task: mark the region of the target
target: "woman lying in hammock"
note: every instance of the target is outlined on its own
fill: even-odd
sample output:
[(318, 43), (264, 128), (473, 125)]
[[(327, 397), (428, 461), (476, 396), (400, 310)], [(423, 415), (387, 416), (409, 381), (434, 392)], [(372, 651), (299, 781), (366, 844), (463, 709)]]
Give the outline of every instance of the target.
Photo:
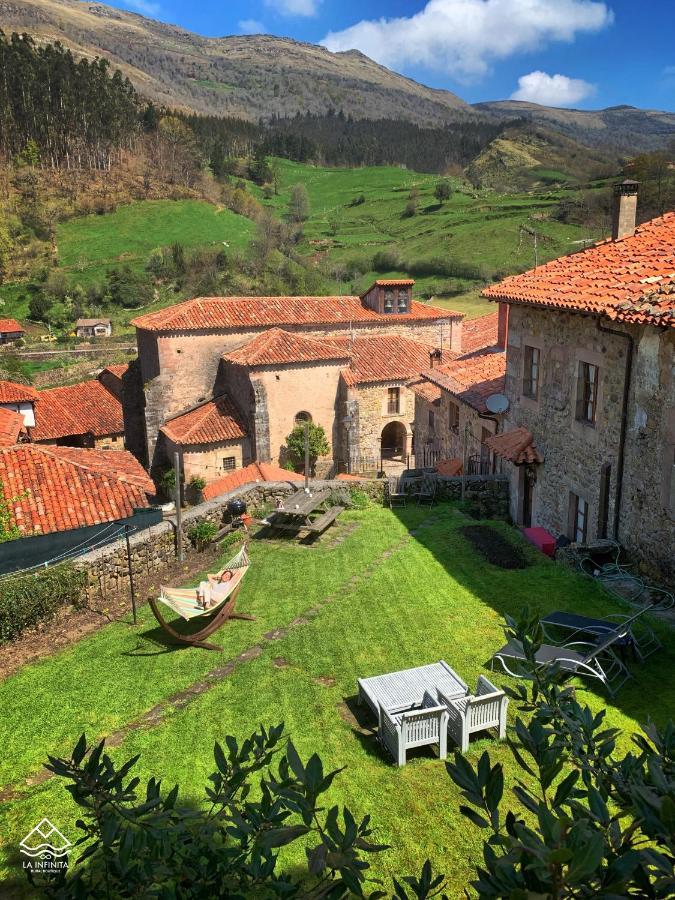
[(229, 591), (229, 583), (234, 576), (234, 571), (230, 569), (225, 569), (217, 575), (208, 574), (206, 580), (201, 581), (197, 589), (197, 599), (199, 604), (205, 609), (215, 606), (224, 597), (226, 597)]

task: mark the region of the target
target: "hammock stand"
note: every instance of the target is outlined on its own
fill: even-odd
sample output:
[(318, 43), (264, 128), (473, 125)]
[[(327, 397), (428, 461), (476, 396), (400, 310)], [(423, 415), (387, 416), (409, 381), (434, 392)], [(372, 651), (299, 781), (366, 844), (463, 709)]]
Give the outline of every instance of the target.
[[(245, 545), (227, 565), (212, 577), (219, 579), (225, 571), (233, 572), (230, 582), (225, 583), (231, 588), (215, 607), (204, 609), (198, 604), (198, 588), (180, 589), (162, 587), (159, 598), (149, 598), (149, 604), (160, 627), (179, 643), (211, 650), (221, 651), (221, 647), (205, 640), (216, 631), (229, 619), (255, 620), (254, 616), (235, 612), (237, 597), (243, 580), (250, 565)], [(191, 634), (183, 634), (177, 631), (167, 622), (159, 608), (158, 601), (163, 603), (187, 621), (194, 618), (209, 617), (208, 623), (201, 629)]]

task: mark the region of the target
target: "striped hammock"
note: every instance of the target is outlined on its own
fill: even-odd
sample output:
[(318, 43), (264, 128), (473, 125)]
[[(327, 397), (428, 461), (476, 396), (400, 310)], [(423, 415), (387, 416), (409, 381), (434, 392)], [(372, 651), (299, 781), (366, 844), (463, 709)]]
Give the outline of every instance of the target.
[(245, 544), (238, 553), (218, 572), (211, 576), (218, 581), (224, 572), (229, 571), (233, 573), (231, 579), (221, 585), (217, 585), (217, 592), (216, 603), (205, 609), (200, 604), (198, 596), (199, 588), (173, 588), (162, 586), (158, 600), (165, 604), (180, 616), (186, 620), (215, 613), (231, 596), (242, 581), (250, 564)]

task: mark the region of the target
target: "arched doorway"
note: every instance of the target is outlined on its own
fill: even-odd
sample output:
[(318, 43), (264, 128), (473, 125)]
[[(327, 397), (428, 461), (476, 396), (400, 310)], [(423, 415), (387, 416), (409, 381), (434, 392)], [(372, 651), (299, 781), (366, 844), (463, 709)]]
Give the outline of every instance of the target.
[(404, 459), (407, 451), (407, 430), (403, 423), (397, 421), (393, 421), (386, 424), (381, 433), (381, 455), (383, 459)]

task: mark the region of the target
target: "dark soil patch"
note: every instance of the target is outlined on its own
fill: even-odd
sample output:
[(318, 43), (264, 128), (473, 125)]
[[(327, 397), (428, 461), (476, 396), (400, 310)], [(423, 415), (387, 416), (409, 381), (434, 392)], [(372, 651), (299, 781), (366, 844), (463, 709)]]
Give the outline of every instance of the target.
[(320, 676), (315, 679), (316, 683), (320, 684), (323, 686), (330, 687), (335, 686), (336, 682), (335, 678), (331, 676)]
[(279, 668), (284, 668), (289, 666), (291, 664), (284, 657), (278, 656), (273, 659), (273, 663), (274, 667)]
[(474, 549), (478, 552), (491, 564), (504, 569), (523, 569), (529, 567), (531, 563), (521, 548), (511, 543), (492, 527), (483, 525), (467, 525), (461, 529), (462, 534), (470, 542)]

